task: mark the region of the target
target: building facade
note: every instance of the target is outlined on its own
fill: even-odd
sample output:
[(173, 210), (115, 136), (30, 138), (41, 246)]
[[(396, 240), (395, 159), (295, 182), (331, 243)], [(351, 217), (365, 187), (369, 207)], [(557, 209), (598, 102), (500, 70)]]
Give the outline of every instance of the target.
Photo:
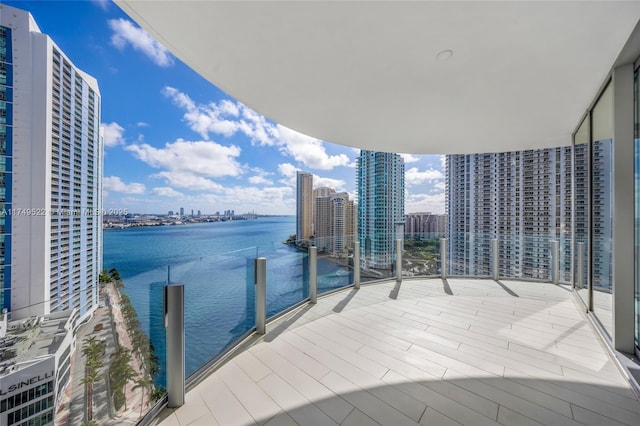
[[(574, 153), (571, 147), (489, 154), (451, 155), (447, 156), (447, 189), (449, 273), (460, 275), (490, 276), (491, 240), (498, 239), (499, 276), (504, 277), (517, 277), (547, 280), (551, 278), (551, 250), (553, 241), (558, 241), (560, 281), (572, 281), (572, 226), (575, 219), (576, 242), (580, 242), (580, 235), (586, 235), (588, 220), (586, 209), (577, 208), (572, 219), (572, 163), (576, 164), (576, 183), (583, 186), (588, 175), (586, 151), (578, 146)], [(593, 219), (597, 229), (601, 229), (602, 238), (594, 243), (606, 246), (611, 244), (611, 203), (608, 189), (611, 185), (610, 150), (603, 148), (593, 151), (594, 160), (603, 166), (593, 177), (594, 193), (593, 204), (597, 206)], [(611, 267), (610, 256), (602, 256), (594, 267), (597, 275), (607, 275), (606, 282), (610, 282)]]
[(296, 175), (297, 188), (296, 195), (296, 240), (298, 243), (310, 239), (313, 235), (313, 174), (298, 171)]
[(357, 178), (358, 216), (357, 229), (360, 246), (362, 266), (366, 269), (391, 269), (396, 256), (395, 239), (403, 237), (404, 215), (404, 161), (399, 154), (365, 150), (361, 150), (357, 163)]
[(405, 238), (410, 239), (430, 239), (442, 237), (446, 235), (448, 222), (446, 214), (433, 214), (429, 212), (418, 212), (414, 213), (405, 214), (405, 224), (404, 226)]
[(324, 187), (320, 187), (313, 190), (314, 206), (314, 221), (313, 225), (315, 241), (316, 246), (320, 252), (326, 252), (337, 257), (346, 256), (349, 250), (353, 248), (353, 244), (357, 227), (353, 200), (349, 200), (349, 195), (345, 192), (336, 193), (335, 189)]
[[(23, 320), (10, 322), (0, 337), (0, 425), (52, 425), (64, 391), (69, 383), (71, 371), (71, 358), (76, 348), (74, 335), (78, 322), (77, 310), (73, 310), (41, 316), (36, 316)], [(0, 321), (6, 321), (6, 314), (0, 314)]]
[(28, 12), (0, 5), (0, 141), (0, 201), (3, 205), (0, 221), (0, 289), (0, 306), (10, 310), (13, 319), (72, 309), (77, 309), (81, 317), (89, 315), (98, 303), (98, 276), (102, 266), (102, 233), (101, 228), (102, 200), (102, 138), (100, 132), (100, 93), (95, 79), (73, 65), (71, 61), (47, 35), (41, 33), (36, 23)]

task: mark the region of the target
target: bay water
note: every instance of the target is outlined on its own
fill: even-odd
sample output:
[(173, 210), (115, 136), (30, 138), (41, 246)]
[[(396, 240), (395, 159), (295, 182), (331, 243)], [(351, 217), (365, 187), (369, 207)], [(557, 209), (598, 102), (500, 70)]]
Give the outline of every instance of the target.
[[(129, 296), (136, 311), (143, 331), (148, 334), (160, 360), (160, 373), (155, 379), (156, 385), (164, 386), (166, 369), (163, 293), (163, 288), (168, 282), (185, 284), (185, 364), (187, 377), (236, 341), (255, 324), (255, 291), (253, 262), (256, 257), (267, 257), (267, 316), (274, 315), (308, 297), (308, 274), (307, 253), (283, 243), (295, 230), (295, 216), (261, 217), (256, 219), (167, 226), (139, 227), (104, 231), (103, 250), (103, 265), (105, 269), (117, 268), (125, 285), (122, 293)], [(318, 264), (318, 292), (349, 285), (354, 277), (347, 268), (327, 259), (320, 258)]]

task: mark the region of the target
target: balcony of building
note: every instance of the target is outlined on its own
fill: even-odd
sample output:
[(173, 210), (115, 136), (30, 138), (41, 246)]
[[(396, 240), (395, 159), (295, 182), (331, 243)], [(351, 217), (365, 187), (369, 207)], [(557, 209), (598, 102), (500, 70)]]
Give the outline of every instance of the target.
[[(186, 393), (181, 407), (167, 408), (171, 396), (145, 408), (140, 424), (184, 425), (297, 424), (394, 424), (504, 424), (620, 424), (635, 425), (640, 419), (640, 364), (631, 357), (614, 349), (611, 341), (612, 293), (593, 291), (597, 311), (588, 312), (586, 289), (570, 284), (560, 267), (560, 247), (550, 240), (547, 256), (541, 256), (535, 269), (543, 279), (532, 279), (501, 264), (499, 239), (474, 237), (487, 243), (487, 265), (477, 265), (482, 274), (466, 277), (450, 275), (457, 265), (447, 253), (450, 240), (424, 234), (418, 241), (395, 239), (394, 263), (384, 270), (365, 270), (355, 266), (368, 264), (356, 241), (342, 258), (328, 252), (320, 252), (310, 243), (287, 261), (265, 247), (253, 247), (210, 258), (180, 270), (156, 269), (140, 275), (143, 281), (131, 283), (131, 287), (146, 287), (149, 312), (139, 311), (151, 322), (162, 321), (162, 290), (167, 282), (184, 283), (185, 309), (203, 314), (188, 314), (185, 323)], [(204, 275), (203, 270), (218, 271), (211, 284), (225, 281), (223, 294), (209, 295), (193, 280)], [(165, 386), (176, 365), (168, 358), (169, 344), (155, 349), (162, 352), (158, 388)], [(264, 274), (256, 273), (256, 257), (266, 253)], [(211, 340), (224, 342), (212, 351)]]
[[(320, 139), (368, 150), (425, 154), (471, 154), (561, 147), (569, 150), (571, 193), (565, 230), (527, 243), (548, 224), (526, 226), (521, 244), (507, 247), (501, 235), (467, 235), (439, 256), (438, 278), (418, 278), (370, 270), (370, 277), (385, 281), (341, 290), (309, 306), (311, 271), (303, 271), (296, 294), (275, 291), (283, 309), (266, 306), (264, 314), (280, 316), (258, 336), (242, 336), (240, 346), (207, 354), (191, 346), (201, 359), (196, 370), (188, 372), (186, 405), (161, 415), (165, 424), (341, 423), (506, 424), (637, 424), (640, 414), (631, 379), (637, 364), (621, 365), (632, 358), (640, 340), (640, 291), (635, 254), (640, 241), (640, 197), (634, 188), (640, 172), (638, 136), (638, 58), (640, 54), (640, 2), (240, 2), (152, 3), (117, 0), (118, 5), (177, 56), (223, 90), (273, 120)], [(233, 269), (223, 268), (225, 275), (241, 274), (248, 280), (244, 300), (234, 302), (237, 330), (252, 333), (246, 318), (255, 319), (252, 274), (244, 256)], [(534, 162), (517, 158), (518, 180), (540, 179), (540, 168), (554, 159), (539, 157)], [(495, 260), (498, 250), (511, 250), (514, 266), (508, 269)], [(470, 175), (479, 165), (460, 160), (454, 166)], [(474, 182), (450, 182), (462, 197)], [(481, 226), (483, 221), (471, 214), (466, 226)], [(448, 193), (452, 211), (463, 212), (462, 206), (453, 204)], [(219, 312), (209, 312), (212, 328)], [(278, 287), (283, 275), (267, 284)], [(154, 408), (143, 423), (159, 414)]]
[(242, 424), (293, 425), (399, 425), (403, 424), (464, 425), (500, 424), (505, 425), (552, 424), (634, 425), (640, 421), (640, 403), (630, 387), (626, 370), (620, 370), (618, 362), (604, 344), (572, 293), (571, 286), (525, 281), (448, 278), (393, 280), (348, 288), (319, 299), (317, 304), (300, 307), (268, 325), (266, 335), (247, 340), (233, 358), (193, 385), (186, 395), (185, 405), (175, 410), (165, 409), (155, 421), (162, 425), (238, 425)]

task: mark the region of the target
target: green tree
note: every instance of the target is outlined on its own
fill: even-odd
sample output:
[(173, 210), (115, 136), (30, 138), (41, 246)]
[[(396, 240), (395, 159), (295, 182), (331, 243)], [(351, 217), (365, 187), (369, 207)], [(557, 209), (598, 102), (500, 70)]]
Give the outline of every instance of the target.
[[(109, 371), (110, 382), (113, 390), (118, 390), (124, 396), (124, 408), (126, 411), (126, 391), (125, 387), (127, 382), (134, 376), (135, 372), (131, 365), (131, 353), (125, 348), (120, 345), (112, 356), (112, 360)], [(119, 407), (114, 398), (114, 404), (118, 410)]]
[(135, 384), (132, 388), (133, 390), (140, 389), (142, 390), (142, 399), (141, 403), (140, 418), (142, 415), (144, 405), (144, 401), (145, 391), (149, 394), (153, 391), (153, 382), (149, 376), (144, 375), (139, 377), (135, 380)]
[(85, 385), (87, 393), (86, 412), (88, 421), (91, 421), (93, 416), (93, 385), (101, 377), (101, 369), (103, 368), (104, 364), (102, 357), (105, 347), (105, 343), (97, 340), (96, 336), (92, 336), (84, 340), (82, 350), (82, 354), (86, 357), (85, 370), (85, 376), (80, 382)]
[(100, 273), (99, 276), (99, 283), (103, 283), (101, 284), (107, 283), (109, 282), (111, 278), (107, 271), (103, 269)]
[(164, 396), (167, 392), (165, 388), (160, 386), (161, 387), (158, 387), (154, 388), (151, 394), (151, 399), (155, 402), (159, 400), (164, 397)]

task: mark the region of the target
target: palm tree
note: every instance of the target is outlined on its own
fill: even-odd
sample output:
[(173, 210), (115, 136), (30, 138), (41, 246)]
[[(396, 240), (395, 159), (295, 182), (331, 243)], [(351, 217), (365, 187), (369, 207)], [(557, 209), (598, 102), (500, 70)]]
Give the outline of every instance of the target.
[(87, 419), (92, 421), (93, 389), (93, 384), (97, 381), (100, 376), (100, 369), (104, 366), (104, 362), (101, 356), (104, 350), (105, 343), (97, 340), (96, 336), (92, 336), (84, 340), (82, 351), (82, 354), (86, 356), (85, 375), (81, 382), (87, 387)]
[(109, 374), (113, 382), (113, 386), (121, 389), (124, 396), (124, 408), (126, 411), (126, 384), (135, 373), (131, 365), (131, 353), (125, 348), (120, 345), (112, 356), (112, 361)]
[(131, 390), (142, 389), (142, 397), (140, 413), (140, 417), (142, 417), (142, 413), (144, 405), (144, 394), (146, 390), (150, 394), (153, 389), (153, 382), (149, 376), (145, 375), (144, 376), (140, 376), (135, 380), (135, 384)]
[(167, 392), (167, 390), (163, 387), (162, 386), (154, 388), (151, 394), (151, 398), (154, 402), (159, 400), (164, 397), (164, 396)]
[(108, 273), (110, 278), (115, 281), (120, 281), (121, 279), (120, 275), (117, 269), (115, 268), (113, 268), (108, 271)]
[(93, 384), (98, 380), (99, 376), (99, 371), (90, 368), (86, 368), (84, 377), (80, 382), (85, 385), (87, 389), (87, 420), (91, 421), (93, 417)]

